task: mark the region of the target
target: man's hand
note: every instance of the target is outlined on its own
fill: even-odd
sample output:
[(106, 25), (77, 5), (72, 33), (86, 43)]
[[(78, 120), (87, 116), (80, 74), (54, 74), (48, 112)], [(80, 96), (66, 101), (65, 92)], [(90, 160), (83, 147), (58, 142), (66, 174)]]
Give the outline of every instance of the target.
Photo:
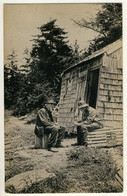
[(84, 124), (81, 122), (74, 121), (73, 124), (77, 126), (82, 126)]
[(90, 117), (88, 117), (87, 120), (88, 122), (92, 122), (94, 120)]
[(90, 122), (88, 121), (84, 121), (83, 124), (90, 124)]
[(54, 124), (55, 128), (60, 129), (61, 128), (60, 125), (56, 124), (55, 125)]

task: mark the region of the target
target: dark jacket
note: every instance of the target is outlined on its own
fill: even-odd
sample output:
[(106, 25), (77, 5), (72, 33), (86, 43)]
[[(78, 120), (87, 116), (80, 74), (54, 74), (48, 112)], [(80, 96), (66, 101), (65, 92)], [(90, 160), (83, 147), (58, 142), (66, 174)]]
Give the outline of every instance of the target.
[(55, 127), (56, 127), (55, 123), (53, 122), (53, 118), (51, 113), (46, 107), (41, 109), (37, 112), (37, 116), (35, 129), (34, 131), (35, 135), (37, 135), (39, 137), (43, 136), (44, 132), (46, 133), (46, 130), (50, 130), (49, 131)]

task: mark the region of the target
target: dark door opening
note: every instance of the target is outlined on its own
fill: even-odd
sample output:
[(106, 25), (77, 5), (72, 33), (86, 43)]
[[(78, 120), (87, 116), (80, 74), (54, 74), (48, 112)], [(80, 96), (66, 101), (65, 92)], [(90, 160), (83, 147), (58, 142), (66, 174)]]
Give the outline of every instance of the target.
[(97, 98), (98, 88), (99, 74), (99, 69), (95, 69), (97, 70), (93, 70), (89, 72), (88, 83), (88, 89), (87, 94), (88, 92), (87, 97), (87, 104), (88, 102), (90, 106), (94, 108), (96, 108), (96, 104)]

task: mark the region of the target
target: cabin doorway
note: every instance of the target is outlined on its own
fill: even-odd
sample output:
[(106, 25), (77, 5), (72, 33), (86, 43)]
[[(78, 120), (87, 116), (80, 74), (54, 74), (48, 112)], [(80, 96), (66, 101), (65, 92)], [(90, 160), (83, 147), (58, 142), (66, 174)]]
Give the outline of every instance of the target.
[(90, 70), (89, 74), (88, 72), (87, 88), (87, 104), (88, 102), (90, 106), (94, 108), (96, 108), (97, 96), (98, 90), (99, 74), (100, 69), (96, 69), (94, 70)]

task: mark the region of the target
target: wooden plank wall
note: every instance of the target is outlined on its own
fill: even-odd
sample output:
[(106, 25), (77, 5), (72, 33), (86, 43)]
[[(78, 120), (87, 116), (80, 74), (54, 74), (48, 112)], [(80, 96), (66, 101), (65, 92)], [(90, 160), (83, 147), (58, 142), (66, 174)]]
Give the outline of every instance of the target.
[[(59, 106), (59, 114), (57, 120), (58, 123), (62, 125), (67, 127), (67, 131), (69, 132), (73, 132), (75, 127), (74, 128), (73, 122), (74, 120), (75, 106), (77, 103), (79, 90), (78, 85), (82, 83), (82, 82), (85, 84), (86, 77), (84, 77), (86, 74), (86, 66), (80, 66), (82, 67), (78, 67), (68, 73), (64, 74), (62, 79), (61, 92)], [(68, 80), (70, 80), (69, 86), (69, 90), (67, 93), (67, 89), (68, 89), (66, 85)], [(83, 78), (83, 82), (82, 80)], [(84, 88), (85, 90), (85, 87)]]
[[(78, 100), (81, 96), (86, 102), (85, 97), (86, 86), (87, 76), (87, 72), (88, 68), (93, 67), (101, 66), (102, 62), (102, 59), (98, 58), (98, 59), (90, 61), (89, 63), (85, 63), (80, 66), (81, 67), (76, 67), (63, 75), (62, 79), (61, 92), (59, 106), (59, 114), (57, 120), (58, 123), (62, 125), (67, 127), (69, 129), (66, 131), (70, 132), (72, 132), (75, 130), (75, 126), (73, 126), (74, 117), (75, 111), (78, 101)], [(67, 86), (67, 81), (70, 80), (69, 85), (69, 89)], [(68, 88), (68, 93), (67, 91)]]
[[(70, 72), (63, 75), (62, 80), (61, 92), (59, 106), (59, 114), (57, 120), (58, 123), (62, 125), (67, 127), (70, 130), (66, 130), (69, 132), (72, 131), (73, 127), (72, 126), (72, 120), (74, 117), (74, 105), (76, 93), (77, 81), (78, 74), (78, 70), (77, 67), (74, 71), (70, 71)], [(71, 80), (70, 92), (66, 92), (66, 88), (68, 78), (69, 79)]]
[[(79, 82), (80, 81), (82, 76), (86, 74), (86, 69), (90, 69), (88, 68), (93, 67), (101, 66), (100, 78), (99, 85), (98, 94), (97, 105), (97, 109), (101, 116), (104, 121), (105, 125), (111, 126), (118, 127), (122, 126), (123, 111), (122, 106), (122, 73), (122, 49), (120, 49), (113, 52), (109, 56), (105, 55), (104, 56), (97, 59), (92, 59), (89, 63), (85, 63), (81, 66), (79, 68), (78, 66), (63, 75), (61, 89), (61, 93), (59, 105), (59, 111), (58, 120), (57, 118), (58, 123), (68, 128), (68, 132), (70, 132), (74, 130), (74, 126), (73, 125), (75, 108), (76, 100), (78, 96), (78, 86)], [(69, 81), (69, 85), (67, 89), (67, 86), (67, 81)]]
[[(100, 81), (97, 106), (98, 112), (102, 115), (100, 116), (104, 119), (105, 125), (118, 127), (121, 126), (122, 126), (123, 114), (123, 100), (122, 91), (123, 93), (122, 84), (122, 60), (121, 62), (122, 57), (119, 56), (123, 53), (121, 53), (121, 49), (119, 49), (111, 54), (110, 56), (104, 56), (103, 59), (103, 65), (101, 70)], [(118, 56), (118, 60), (117, 58)]]

